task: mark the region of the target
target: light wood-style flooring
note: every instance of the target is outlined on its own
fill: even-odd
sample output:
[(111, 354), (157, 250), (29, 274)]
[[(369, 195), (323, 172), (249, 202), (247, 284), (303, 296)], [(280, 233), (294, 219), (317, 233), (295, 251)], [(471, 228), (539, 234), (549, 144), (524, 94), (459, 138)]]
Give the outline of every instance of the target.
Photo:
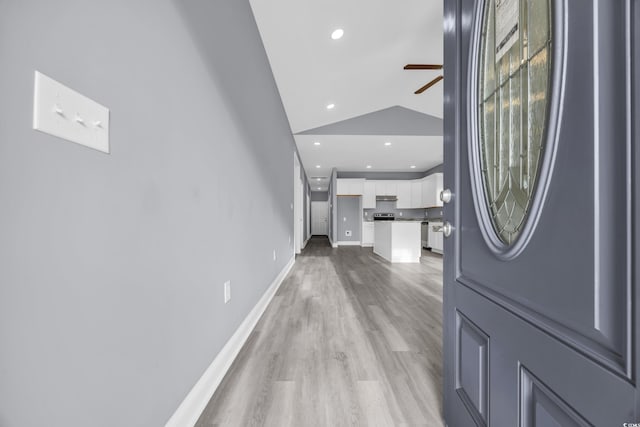
[(197, 426), (442, 426), (442, 323), (442, 257), (425, 251), (420, 264), (391, 264), (374, 254), (370, 248), (351, 247), (331, 248), (326, 238), (314, 237), (300, 256), (198, 421)]

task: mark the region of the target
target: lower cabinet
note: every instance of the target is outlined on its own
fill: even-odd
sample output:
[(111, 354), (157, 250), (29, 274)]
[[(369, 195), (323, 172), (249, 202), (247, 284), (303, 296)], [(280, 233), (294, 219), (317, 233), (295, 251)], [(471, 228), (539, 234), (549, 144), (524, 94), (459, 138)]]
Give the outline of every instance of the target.
[(375, 233), (374, 235), (375, 229), (373, 221), (363, 221), (362, 232), (362, 237), (361, 246), (374, 246)]

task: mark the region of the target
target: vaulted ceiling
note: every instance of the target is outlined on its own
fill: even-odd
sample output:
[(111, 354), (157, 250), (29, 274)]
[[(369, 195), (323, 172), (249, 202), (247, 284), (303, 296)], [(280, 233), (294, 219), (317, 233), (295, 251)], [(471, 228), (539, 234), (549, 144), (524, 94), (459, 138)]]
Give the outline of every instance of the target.
[[(424, 0), (331, 0), (321, 1), (299, 0), (250, 0), (255, 17), (307, 176), (327, 178), (334, 167), (341, 171), (423, 171), (442, 163), (442, 120), (443, 86), (440, 82), (419, 96), (413, 92), (443, 72), (442, 71), (402, 70), (406, 63), (427, 63), (442, 64), (443, 57), (442, 0)], [(312, 182), (313, 190), (326, 190), (328, 179)], [(345, 32), (342, 38), (335, 40), (330, 36), (338, 27)]]

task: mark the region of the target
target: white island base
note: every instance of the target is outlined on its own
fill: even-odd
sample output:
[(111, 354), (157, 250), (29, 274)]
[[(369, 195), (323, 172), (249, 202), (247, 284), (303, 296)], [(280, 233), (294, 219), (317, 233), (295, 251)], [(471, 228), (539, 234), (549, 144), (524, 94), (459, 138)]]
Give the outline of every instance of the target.
[(374, 252), (380, 256), (393, 263), (416, 263), (420, 262), (421, 252), (421, 221), (375, 221), (375, 231)]

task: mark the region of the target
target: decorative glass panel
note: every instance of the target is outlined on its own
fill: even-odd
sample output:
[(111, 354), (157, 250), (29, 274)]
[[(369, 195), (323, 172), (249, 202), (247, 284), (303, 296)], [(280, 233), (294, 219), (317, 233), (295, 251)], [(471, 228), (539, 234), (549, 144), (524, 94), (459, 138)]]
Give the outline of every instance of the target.
[(514, 242), (524, 225), (534, 193), (541, 157), (544, 149), (550, 90), (551, 56), (551, 0), (485, 0), (480, 46), (479, 115), (481, 172), (485, 191), (485, 197), (496, 233), (507, 246)]

